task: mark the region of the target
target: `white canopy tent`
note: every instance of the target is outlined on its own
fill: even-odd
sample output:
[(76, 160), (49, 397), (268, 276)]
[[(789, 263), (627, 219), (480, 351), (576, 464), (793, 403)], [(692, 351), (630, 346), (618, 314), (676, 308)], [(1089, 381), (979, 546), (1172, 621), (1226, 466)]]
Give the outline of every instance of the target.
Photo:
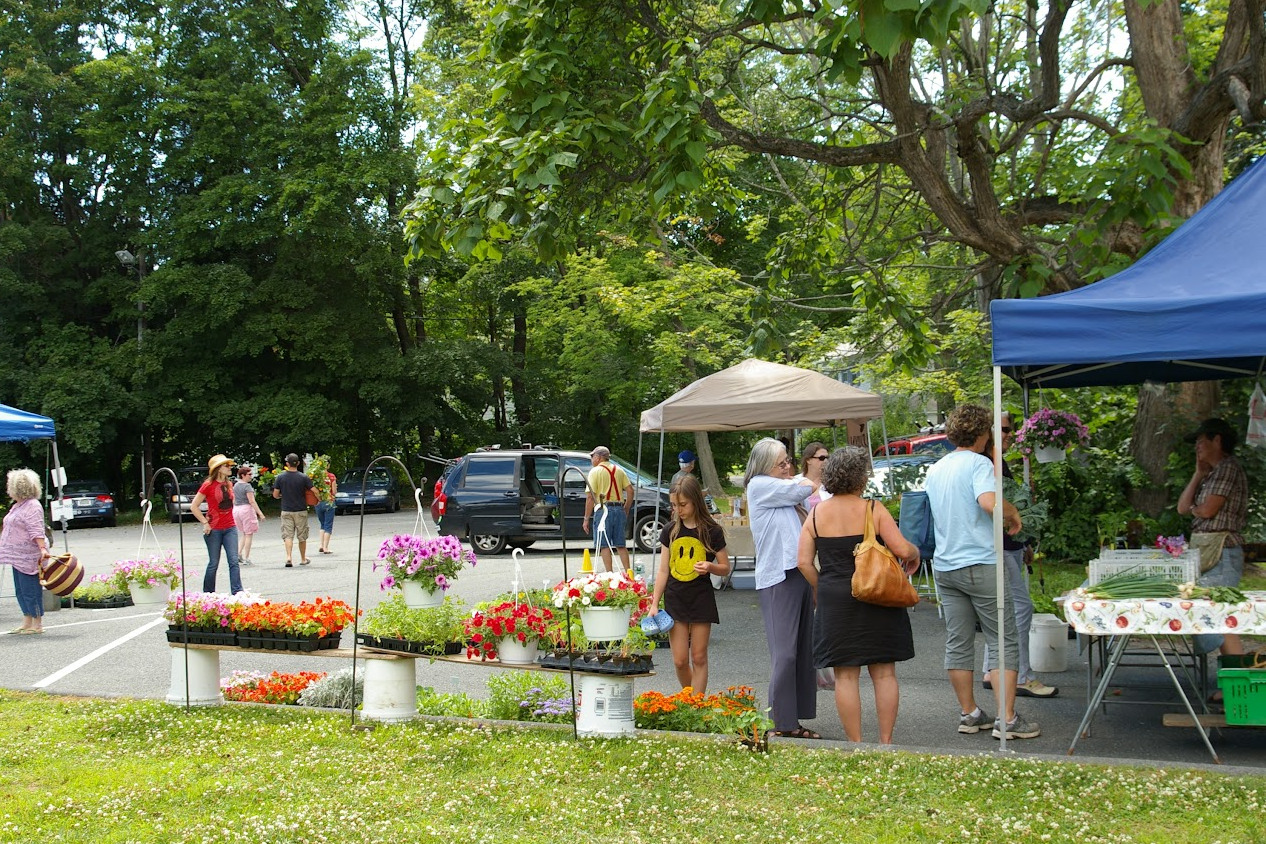
[[(882, 416), (882, 397), (843, 383), (817, 372), (757, 359), (748, 359), (738, 364), (697, 380), (641, 415), (640, 434), (659, 432), (659, 458), (656, 465), (661, 466), (666, 432), (737, 431), (835, 426), (849, 422), (861, 423)], [(639, 435), (638, 462), (640, 466), (642, 447)], [(662, 471), (657, 478), (657, 484), (663, 485)]]
[(757, 359), (748, 359), (734, 366), (697, 380), (641, 415), (640, 432), (729, 431), (835, 426), (846, 421), (864, 421), (882, 416), (882, 397), (840, 382), (817, 372)]

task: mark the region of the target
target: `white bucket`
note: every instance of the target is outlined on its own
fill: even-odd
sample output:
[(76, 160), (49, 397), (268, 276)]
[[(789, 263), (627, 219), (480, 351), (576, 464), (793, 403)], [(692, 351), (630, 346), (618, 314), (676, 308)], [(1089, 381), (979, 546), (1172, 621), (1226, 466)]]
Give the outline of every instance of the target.
[(580, 687), (579, 695), (580, 699), (577, 721), (577, 734), (584, 736), (615, 737), (631, 735), (635, 732), (634, 709), (634, 686), (632, 677), (592, 675), (579, 675)]
[(364, 694), (362, 712), (364, 719), (385, 722), (397, 722), (414, 719), (417, 714), (417, 689), (415, 659), (370, 659), (366, 661)]
[(216, 650), (198, 650), (175, 647), (170, 649), (172, 661), (171, 680), (166, 700), (169, 704), (182, 705), (186, 704), (186, 674), (188, 678), (188, 702), (190, 706), (216, 706), (224, 703), (220, 688), (220, 652)]
[(1061, 672), (1067, 669), (1068, 624), (1054, 614), (1038, 613), (1033, 616), (1029, 637), (1030, 655), (1030, 665), (1035, 672)]

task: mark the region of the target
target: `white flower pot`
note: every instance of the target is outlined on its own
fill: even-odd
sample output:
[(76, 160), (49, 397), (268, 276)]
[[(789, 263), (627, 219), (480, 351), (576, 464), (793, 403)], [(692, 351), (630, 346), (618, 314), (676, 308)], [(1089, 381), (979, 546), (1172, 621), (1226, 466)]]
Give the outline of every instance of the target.
[(535, 663), (538, 651), (538, 641), (534, 639), (526, 644), (521, 644), (515, 636), (508, 636), (500, 639), (497, 645), (497, 654), (500, 662), (509, 665), (530, 665)]
[(419, 582), (406, 580), (402, 582), (403, 597), (408, 608), (423, 608), (438, 607), (444, 604), (444, 591), (436, 587), (433, 592), (428, 592)]
[(628, 635), (629, 623), (632, 611), (630, 607), (589, 607), (581, 610), (580, 615), (585, 637), (592, 641), (622, 640)]
[(1035, 449), (1035, 454), (1039, 463), (1050, 463), (1061, 462), (1066, 459), (1066, 450), (1058, 447), (1050, 446), (1043, 446)]
[(130, 581), (128, 585), (133, 604), (137, 606), (154, 605), (164, 605), (168, 602), (170, 591), (169, 586), (163, 585), (151, 587), (138, 584)]

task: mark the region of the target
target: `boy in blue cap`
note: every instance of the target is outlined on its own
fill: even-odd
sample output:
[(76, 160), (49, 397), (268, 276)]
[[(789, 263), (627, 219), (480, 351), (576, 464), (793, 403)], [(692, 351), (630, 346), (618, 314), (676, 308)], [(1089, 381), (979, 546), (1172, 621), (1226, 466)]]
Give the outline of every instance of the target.
[(684, 478), (691, 475), (695, 466), (696, 460), (696, 455), (691, 450), (684, 450), (678, 454), (679, 467), (679, 471), (673, 475), (670, 484), (670, 489), (675, 486)]

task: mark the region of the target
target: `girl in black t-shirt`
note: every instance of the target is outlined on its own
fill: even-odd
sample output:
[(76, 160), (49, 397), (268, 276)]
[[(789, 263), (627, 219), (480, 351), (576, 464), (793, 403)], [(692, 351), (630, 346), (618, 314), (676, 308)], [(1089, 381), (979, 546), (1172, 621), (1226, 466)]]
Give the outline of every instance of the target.
[(730, 569), (723, 530), (713, 519), (706, 506), (702, 488), (697, 478), (688, 475), (670, 489), (673, 517), (660, 534), (661, 558), (655, 581), (652, 608), (657, 608), (661, 597), (665, 598), (665, 608), (676, 624), (668, 632), (675, 670), (680, 684), (702, 694), (706, 690), (708, 675), (708, 646), (712, 624), (720, 623), (710, 575), (725, 576)]

